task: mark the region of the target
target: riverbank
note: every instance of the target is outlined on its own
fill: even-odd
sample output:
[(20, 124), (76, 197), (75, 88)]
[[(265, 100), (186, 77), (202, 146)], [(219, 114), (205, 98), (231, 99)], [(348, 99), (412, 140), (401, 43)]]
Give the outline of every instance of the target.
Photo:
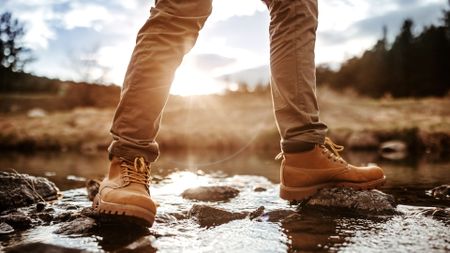
[[(320, 89), (319, 96), (322, 120), (330, 126), (329, 135), (338, 143), (346, 146), (351, 149), (379, 149), (384, 142), (395, 140), (405, 144), (406, 150), (415, 153), (424, 151), (442, 155), (450, 152), (450, 100), (445, 98), (405, 99), (385, 99), (377, 100), (349, 95), (342, 95), (326, 89)], [(239, 149), (243, 148), (273, 150), (278, 150), (279, 138), (271, 108), (270, 94), (255, 94), (216, 95), (192, 97), (171, 97), (164, 114), (161, 130), (157, 139), (162, 149), (180, 150), (201, 149)], [(109, 128), (114, 112), (113, 108), (80, 108), (71, 111), (47, 112), (40, 110), (32, 110), (25, 114), (2, 114), (0, 118), (0, 148), (10, 150), (32, 151), (37, 150), (75, 150), (85, 152), (95, 152), (106, 149), (110, 141)]]

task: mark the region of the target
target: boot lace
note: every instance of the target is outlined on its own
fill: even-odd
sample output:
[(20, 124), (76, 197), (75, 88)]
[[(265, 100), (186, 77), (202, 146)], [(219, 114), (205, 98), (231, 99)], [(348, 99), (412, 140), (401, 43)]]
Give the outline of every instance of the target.
[(125, 161), (124, 160), (121, 164), (122, 169), (122, 175), (124, 182), (129, 183), (133, 182), (136, 183), (141, 184), (145, 186), (149, 186), (151, 181), (151, 177), (150, 174), (151, 172), (149, 164), (145, 161), (143, 157), (137, 157), (134, 159), (134, 163), (129, 163)]
[(322, 154), (326, 155), (329, 158), (327, 159), (331, 159), (336, 162), (337, 161), (341, 162), (339, 163), (347, 164), (347, 162), (340, 156), (339, 152), (341, 152), (344, 150), (344, 146), (338, 145), (333, 142), (330, 138), (326, 137), (325, 136), (325, 141), (323, 145), (319, 145), (322, 151)]

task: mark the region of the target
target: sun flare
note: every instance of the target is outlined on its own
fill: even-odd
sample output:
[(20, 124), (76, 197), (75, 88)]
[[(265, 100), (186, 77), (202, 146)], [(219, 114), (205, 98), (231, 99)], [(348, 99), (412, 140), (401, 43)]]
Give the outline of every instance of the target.
[(176, 72), (174, 80), (171, 88), (170, 93), (174, 95), (186, 96), (201, 95), (215, 94), (223, 92), (226, 87), (221, 81), (217, 80), (210, 76), (206, 73), (195, 68), (190, 66), (181, 66)]

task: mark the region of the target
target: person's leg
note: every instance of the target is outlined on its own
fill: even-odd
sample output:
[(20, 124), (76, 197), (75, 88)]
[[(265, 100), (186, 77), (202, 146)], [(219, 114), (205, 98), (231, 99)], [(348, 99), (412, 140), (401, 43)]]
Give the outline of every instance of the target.
[(327, 130), (327, 126), (319, 120), (319, 110), (316, 95), (316, 84), (314, 52), (317, 26), (318, 22), (317, 0), (269, 0), (269, 7), (271, 18), (270, 26), (271, 70), (272, 78), (271, 82), (273, 103), (277, 124), (281, 137), (281, 146), (283, 151), (288, 153), (301, 151), (316, 144), (323, 144)]
[(139, 156), (150, 162), (154, 161), (158, 155), (158, 146), (155, 140), (159, 127), (162, 112), (165, 105), (176, 68), (180, 65), (183, 57), (193, 46), (197, 38), (199, 31), (203, 26), (212, 9), (211, 0), (192, 0), (188, 1), (178, 0), (158, 0), (154, 8), (152, 8), (150, 17), (138, 33), (136, 45), (131, 58), (125, 78), (120, 101), (115, 114), (111, 130), (113, 141), (109, 148), (110, 156), (122, 157), (131, 160)]
[(166, 102), (175, 71), (181, 62), (183, 57), (194, 45), (199, 32), (211, 11), (211, 0), (158, 0), (155, 7), (151, 9), (150, 17), (138, 33), (136, 45), (131, 58), (125, 78), (120, 101), (115, 114), (111, 130), (113, 141), (109, 148), (111, 162), (108, 175), (100, 184), (99, 192), (94, 199), (93, 206), (96, 212), (113, 215), (117, 217), (127, 216), (127, 220), (135, 220), (144, 225), (151, 226), (154, 222), (156, 211), (156, 205), (150, 195), (149, 187), (150, 181), (150, 163), (158, 157), (158, 147), (155, 141), (159, 126), (162, 112)]
[(335, 144), (326, 136), (327, 126), (319, 120), (319, 110), (316, 95), (316, 84), (314, 55), (316, 31), (318, 22), (318, 11), (317, 0), (267, 0), (271, 17), (270, 29), (271, 51), (271, 69), (272, 79), (271, 83), (274, 111), (281, 137), (281, 146), (283, 159), (280, 170), (280, 197), (287, 200), (301, 200), (310, 196), (322, 188), (340, 186), (362, 189), (369, 189), (382, 185), (385, 179), (382, 169), (376, 166), (360, 167), (354, 166), (346, 162), (338, 153), (344, 148)]

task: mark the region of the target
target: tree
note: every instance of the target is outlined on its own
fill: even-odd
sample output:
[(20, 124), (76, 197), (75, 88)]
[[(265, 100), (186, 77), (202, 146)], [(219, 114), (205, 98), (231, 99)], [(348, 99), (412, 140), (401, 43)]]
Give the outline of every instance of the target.
[(5, 12), (0, 15), (0, 68), (10, 71), (18, 72), (22, 71), (26, 63), (32, 60), (30, 54), (31, 50), (23, 45), (23, 37), (25, 33), (24, 25), (20, 23), (17, 19), (13, 18), (11, 12)]

